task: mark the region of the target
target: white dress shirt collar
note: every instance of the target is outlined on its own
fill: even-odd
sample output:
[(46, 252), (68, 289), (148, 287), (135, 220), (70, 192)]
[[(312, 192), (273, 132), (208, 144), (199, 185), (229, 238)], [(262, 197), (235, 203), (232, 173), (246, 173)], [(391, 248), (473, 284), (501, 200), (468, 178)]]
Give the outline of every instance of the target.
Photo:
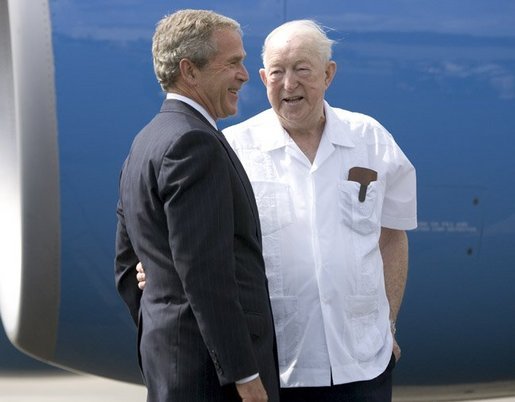
[(166, 96), (166, 99), (173, 99), (181, 101), (187, 104), (192, 107), (196, 110), (203, 115), (214, 128), (218, 130), (215, 120), (211, 117), (204, 107), (202, 106), (198, 103), (190, 98), (187, 97), (176, 93), (172, 93), (168, 92)]

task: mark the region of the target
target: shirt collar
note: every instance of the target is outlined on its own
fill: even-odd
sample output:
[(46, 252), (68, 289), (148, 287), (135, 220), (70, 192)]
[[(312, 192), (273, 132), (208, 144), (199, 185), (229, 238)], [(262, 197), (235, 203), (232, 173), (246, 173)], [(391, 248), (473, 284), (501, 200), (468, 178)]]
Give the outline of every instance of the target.
[(324, 108), (326, 119), (326, 124), (323, 133), (332, 144), (341, 146), (350, 147), (355, 147), (355, 144), (348, 130), (347, 125), (343, 125), (340, 119), (336, 113), (330, 105), (324, 100)]
[(277, 149), (287, 146), (292, 140), (288, 133), (284, 129), (281, 125), (279, 120), (273, 109), (269, 109), (264, 112), (260, 119), (262, 123), (259, 126), (261, 133), (260, 149), (265, 152), (271, 151)]
[(187, 104), (192, 107), (196, 110), (203, 115), (210, 124), (217, 130), (218, 130), (215, 120), (211, 117), (204, 107), (202, 106), (198, 103), (190, 98), (187, 97), (176, 93), (172, 93), (170, 92), (166, 94), (166, 99), (172, 99), (181, 101)]
[[(287, 146), (293, 141), (287, 132), (281, 125), (279, 120), (272, 108), (263, 113), (266, 114), (264, 120), (266, 123), (262, 126), (263, 132), (263, 137), (261, 149), (264, 151), (269, 151)], [(326, 137), (329, 142), (335, 145), (350, 147), (355, 147), (355, 144), (345, 127), (341, 123), (339, 118), (331, 106), (324, 100), (324, 109), (326, 117), (326, 122), (322, 136)]]

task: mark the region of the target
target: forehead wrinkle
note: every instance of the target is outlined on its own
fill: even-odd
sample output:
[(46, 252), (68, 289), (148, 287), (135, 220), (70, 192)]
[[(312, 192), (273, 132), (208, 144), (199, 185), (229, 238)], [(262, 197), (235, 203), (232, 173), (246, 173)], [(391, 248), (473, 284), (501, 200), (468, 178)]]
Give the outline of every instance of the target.
[[(287, 32), (275, 34), (269, 41), (267, 45), (264, 60), (266, 68), (271, 64), (279, 62), (288, 58), (294, 58), (294, 64), (305, 62), (313, 63), (313, 53), (317, 54), (314, 48), (313, 39), (306, 35), (293, 36), (290, 32)], [(291, 57), (292, 53), (295, 57)]]

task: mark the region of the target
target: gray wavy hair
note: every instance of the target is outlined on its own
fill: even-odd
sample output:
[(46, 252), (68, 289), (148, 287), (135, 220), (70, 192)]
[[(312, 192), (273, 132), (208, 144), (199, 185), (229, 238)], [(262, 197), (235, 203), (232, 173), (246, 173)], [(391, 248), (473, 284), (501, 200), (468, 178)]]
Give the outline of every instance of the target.
[(154, 72), (163, 90), (168, 91), (173, 87), (179, 75), (179, 64), (182, 59), (186, 58), (190, 60), (199, 68), (204, 67), (218, 50), (212, 40), (212, 35), (214, 31), (225, 29), (234, 30), (242, 35), (240, 24), (234, 20), (209, 10), (202, 10), (184, 9), (176, 12), (165, 17), (158, 22), (153, 38), (152, 49)]

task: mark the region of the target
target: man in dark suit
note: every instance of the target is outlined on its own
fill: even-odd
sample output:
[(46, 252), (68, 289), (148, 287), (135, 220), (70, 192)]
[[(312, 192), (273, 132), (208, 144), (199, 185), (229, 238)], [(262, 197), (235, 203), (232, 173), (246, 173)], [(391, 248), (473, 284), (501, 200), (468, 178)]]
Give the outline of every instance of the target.
[[(123, 167), (120, 182), (115, 272), (117, 288), (138, 325), (140, 366), (148, 392), (148, 401), (278, 401), (278, 382), (273, 324), (261, 247), (260, 225), (252, 188), (238, 159), (216, 127), (216, 120), (237, 113), (238, 90), (249, 78), (243, 63), (244, 53), (239, 24), (233, 20), (209, 11), (197, 10), (182, 10), (160, 20), (154, 35), (152, 48), (156, 75), (167, 95), (160, 112), (136, 137)], [(140, 260), (146, 268), (146, 288), (141, 294), (137, 286), (135, 266)]]

